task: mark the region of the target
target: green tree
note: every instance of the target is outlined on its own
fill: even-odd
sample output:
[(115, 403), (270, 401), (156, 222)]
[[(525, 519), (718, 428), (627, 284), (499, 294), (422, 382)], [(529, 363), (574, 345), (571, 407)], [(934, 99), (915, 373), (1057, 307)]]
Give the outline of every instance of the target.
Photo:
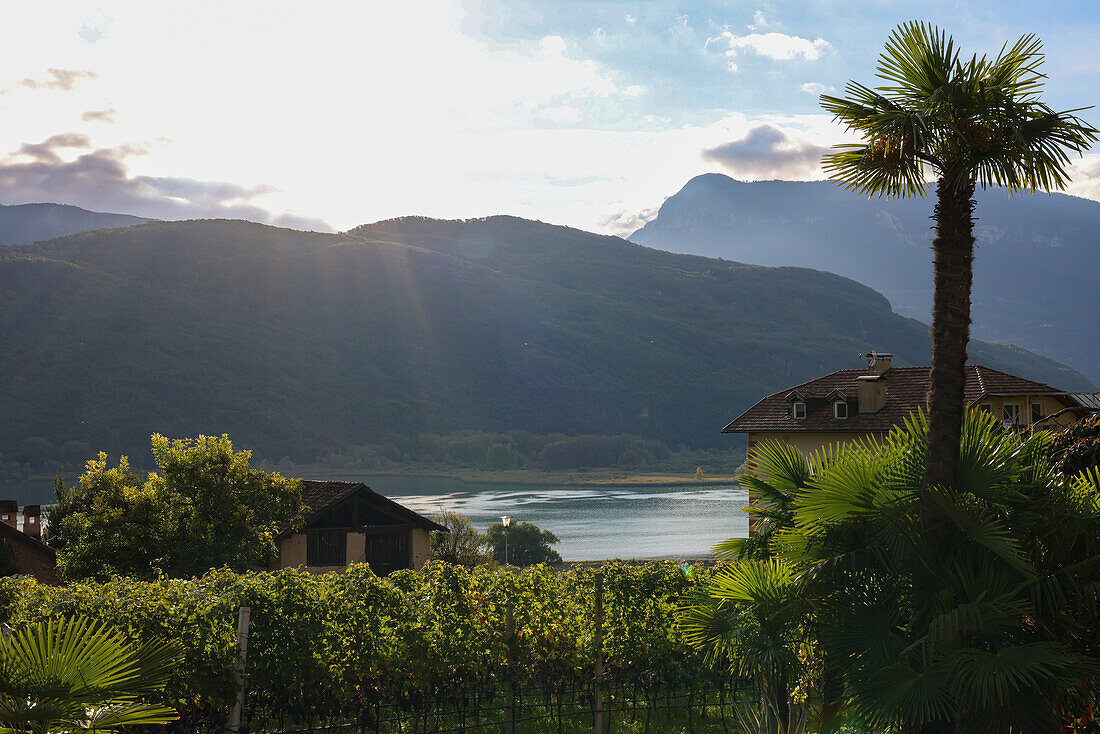
[(518, 457), (518, 452), (509, 444), (497, 442), (492, 444), (486, 449), (485, 462), (486, 467), (493, 470), (507, 470), (515, 467)]
[[(1034, 35), (1026, 35), (991, 59), (984, 56), (964, 60), (946, 32), (920, 22), (910, 22), (895, 28), (880, 58), (876, 75), (886, 83), (873, 89), (852, 81), (846, 86), (846, 98), (822, 95), (822, 107), (863, 139), (859, 144), (843, 146), (825, 157), (824, 167), (831, 177), (857, 192), (873, 196), (925, 196), (929, 174), (936, 179), (932, 336), (933, 341), (929, 403), (929, 446), (923, 481), (930, 487), (950, 487), (955, 482), (969, 334), (973, 252), (974, 187), (1003, 186), (1011, 193), (1060, 190), (1068, 183), (1069, 152), (1081, 153), (1097, 140), (1097, 130), (1074, 116), (1075, 110), (1055, 112), (1040, 100), (1043, 79), (1041, 43)], [(937, 517), (932, 498), (925, 503), (926, 525)]]
[[(561, 557), (551, 546), (559, 542), (559, 538), (550, 531), (542, 530), (532, 523), (513, 523), (506, 530), (501, 523), (491, 524), (486, 533), (486, 539), (492, 550), (492, 558), (498, 562), (518, 566), (526, 566), (544, 563), (562, 563)], [(505, 559), (505, 538), (507, 534), (507, 559)]]
[(431, 517), (433, 521), (447, 528), (447, 532), (433, 531), (430, 536), (430, 555), (431, 559), (462, 566), (476, 566), (488, 562), (490, 558), (486, 551), (487, 543), (485, 536), (476, 530), (469, 518), (450, 510), (442, 510)]
[(0, 640), (0, 719), (5, 731), (42, 733), (88, 731), (95, 732), (116, 732), (121, 727), (164, 724), (177, 718), (175, 711), (164, 706), (142, 702), (143, 696), (161, 691), (181, 652), (178, 645), (162, 643), (133, 644), (105, 625), (80, 617), (37, 622), (18, 629)]
[(173, 576), (199, 576), (213, 567), (228, 566), (239, 571), (263, 566), (278, 555), (274, 537), (280, 525), (302, 510), (298, 482), (250, 467), (251, 451), (234, 451), (228, 436), (173, 440), (157, 435), (152, 436), (152, 453), (160, 473), (151, 473), (143, 480), (131, 471), (127, 458), (122, 456), (117, 467), (109, 468), (104, 452), (88, 463), (77, 487), (58, 487), (58, 503), (49, 516), (60, 569), (66, 578), (105, 578), (117, 574), (149, 578), (160, 572)]

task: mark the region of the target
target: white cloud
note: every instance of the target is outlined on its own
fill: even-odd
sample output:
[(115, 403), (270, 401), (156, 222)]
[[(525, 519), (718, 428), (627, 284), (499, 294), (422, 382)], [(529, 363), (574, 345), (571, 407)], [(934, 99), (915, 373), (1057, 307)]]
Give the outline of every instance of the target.
[(95, 16), (84, 21), (77, 32), (78, 36), (88, 44), (95, 44), (104, 38), (113, 20), (101, 10)]
[(637, 211), (626, 211), (605, 215), (599, 218), (597, 225), (601, 231), (621, 236), (626, 237), (639, 229), (658, 215), (660, 206), (654, 206)]
[(1078, 159), (1069, 167), (1069, 173), (1072, 181), (1067, 187), (1065, 192), (1072, 195), (1090, 199), (1100, 201), (1100, 153), (1089, 153)]
[(118, 121), (118, 112), (115, 108), (111, 107), (99, 110), (87, 110), (81, 114), (81, 120), (85, 122), (94, 122), (113, 123)]
[(718, 36), (707, 41), (723, 43), (727, 46), (725, 54), (729, 60), (730, 70), (737, 71), (736, 58), (745, 53), (751, 53), (771, 59), (781, 61), (800, 59), (811, 61), (818, 59), (833, 48), (830, 43), (821, 38), (809, 39), (776, 32), (752, 33), (745, 35), (737, 35), (727, 29)]
[(828, 86), (822, 83), (816, 82), (809, 82), (800, 84), (800, 89), (804, 92), (817, 95), (827, 92), (835, 91), (834, 86)]
[(50, 67), (47, 71), (48, 76), (44, 78), (26, 77), (17, 82), (9, 82), (0, 87), (0, 93), (7, 94), (14, 89), (39, 90), (59, 90), (72, 93), (82, 82), (96, 79), (98, 75), (92, 71), (80, 69), (65, 69)]
[(754, 14), (752, 23), (747, 26), (749, 30), (759, 30), (773, 25), (775, 24), (768, 21), (763, 11), (757, 10)]

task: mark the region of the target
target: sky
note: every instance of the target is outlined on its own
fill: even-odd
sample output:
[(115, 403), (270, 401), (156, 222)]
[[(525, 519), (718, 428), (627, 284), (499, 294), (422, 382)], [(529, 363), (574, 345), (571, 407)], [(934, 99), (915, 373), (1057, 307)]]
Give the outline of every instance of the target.
[[(230, 217), (304, 229), (337, 230), (396, 216), (417, 215), (454, 219), (509, 214), (611, 234), (628, 234), (655, 216), (660, 204), (696, 175), (717, 171), (741, 179), (821, 179), (820, 155), (849, 136), (820, 111), (818, 94), (841, 91), (848, 79), (874, 84), (874, 64), (893, 26), (910, 19), (930, 21), (949, 31), (967, 52), (990, 53), (1027, 32), (1044, 40), (1048, 78), (1044, 99), (1057, 110), (1100, 104), (1100, 3), (1082, 2), (830, 0), (705, 1), (529, 0), (280, 1), (82, 2), (8, 5), (0, 32), (0, 205), (48, 201), (164, 219)], [(1070, 193), (1100, 200), (1099, 146), (1073, 165)], [(1080, 113), (1100, 127), (1100, 110)]]

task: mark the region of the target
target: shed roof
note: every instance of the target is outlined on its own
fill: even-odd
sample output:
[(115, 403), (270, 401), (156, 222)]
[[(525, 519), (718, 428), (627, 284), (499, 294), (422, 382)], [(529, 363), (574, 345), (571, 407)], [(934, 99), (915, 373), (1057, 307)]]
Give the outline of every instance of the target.
[[(364, 482), (300, 480), (303, 504), (308, 508), (302, 517), (305, 524), (349, 498), (358, 495), (370, 503), (423, 529), (446, 531), (445, 527), (370, 489)], [(284, 536), (293, 532), (289, 524), (280, 531), (279, 536)]]

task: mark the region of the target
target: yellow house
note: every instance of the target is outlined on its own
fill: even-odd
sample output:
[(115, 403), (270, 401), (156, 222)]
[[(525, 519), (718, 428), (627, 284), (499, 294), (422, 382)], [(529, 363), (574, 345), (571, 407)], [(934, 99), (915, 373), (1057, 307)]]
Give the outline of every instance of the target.
[[(868, 369), (840, 370), (765, 397), (726, 426), (723, 433), (747, 433), (749, 451), (760, 441), (773, 440), (790, 444), (807, 454), (824, 446), (851, 441), (862, 437), (883, 436), (917, 410), (925, 406), (929, 383), (929, 367), (892, 367), (892, 354), (875, 352), (868, 355)], [(965, 399), (969, 405), (988, 410), (1008, 427), (1052, 427), (1071, 424), (1090, 411), (1090, 395), (1071, 394), (1051, 386), (980, 365), (967, 365), (966, 370)]]
[(376, 575), (383, 576), (400, 569), (421, 569), (427, 561), (429, 553), (429, 532), (446, 531), (444, 527), (375, 492), (362, 482), (322, 481), (301, 480), (303, 502), (307, 508), (300, 530), (285, 528), (276, 538), (280, 555), (271, 568), (301, 567), (313, 574), (344, 570), (352, 563), (368, 563)]

